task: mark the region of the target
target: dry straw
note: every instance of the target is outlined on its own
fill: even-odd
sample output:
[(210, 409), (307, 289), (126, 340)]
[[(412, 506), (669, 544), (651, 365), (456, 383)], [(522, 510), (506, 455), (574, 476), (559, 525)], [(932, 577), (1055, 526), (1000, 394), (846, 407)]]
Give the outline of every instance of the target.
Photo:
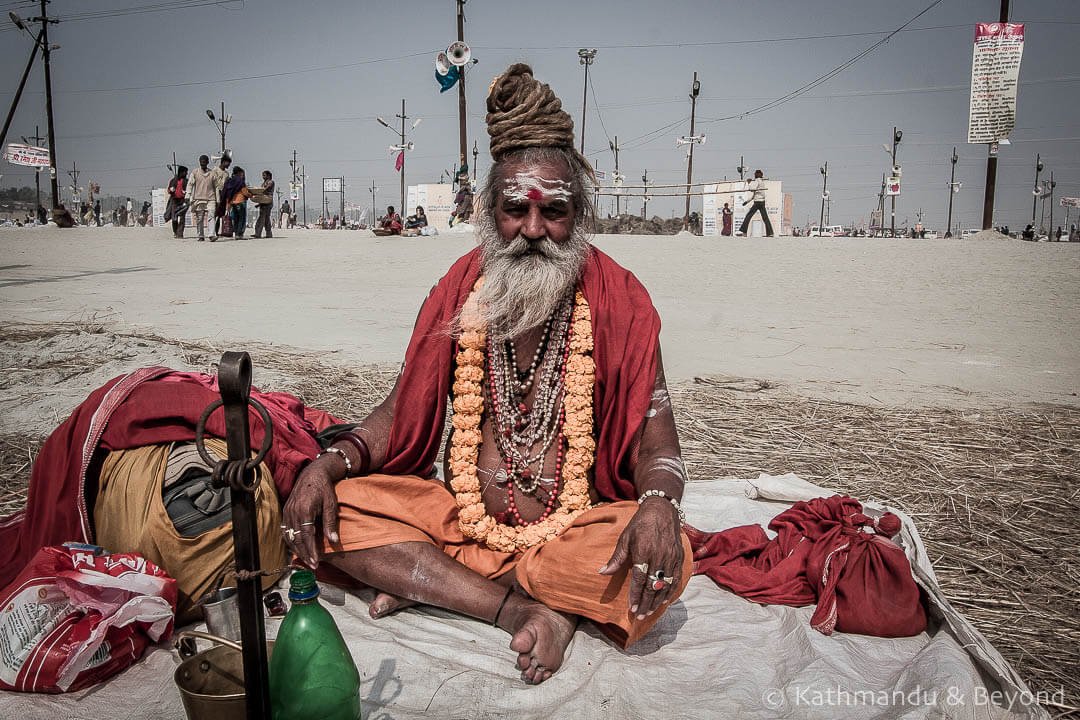
[[(946, 595), (1018, 670), (1034, 691), (1065, 692), (1064, 702), (1047, 706), (1057, 717), (1080, 717), (1080, 612), (1080, 431), (1080, 410), (1071, 407), (1031, 405), (988, 409), (911, 409), (872, 407), (793, 395), (762, 381), (730, 378), (705, 378), (671, 388), (683, 450), (691, 480), (792, 472), (823, 487), (900, 508), (915, 519)], [(359, 419), (383, 399), (396, 378), (397, 367), (345, 367), (322, 361), (312, 353), (251, 346), (256, 382), (263, 389), (289, 392), (344, 419)], [(22, 508), (32, 459), (43, 438), (0, 435), (0, 515)], [(222, 349), (208, 342), (182, 342), (145, 334), (128, 336), (178, 347), (192, 367), (211, 371)], [(79, 330), (78, 326), (54, 325), (3, 331), (0, 340), (10, 343)]]

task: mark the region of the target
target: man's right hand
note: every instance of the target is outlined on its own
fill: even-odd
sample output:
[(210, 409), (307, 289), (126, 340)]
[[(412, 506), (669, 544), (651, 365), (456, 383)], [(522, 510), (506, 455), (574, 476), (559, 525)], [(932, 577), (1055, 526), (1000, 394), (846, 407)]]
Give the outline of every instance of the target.
[(319, 550), (324, 536), (330, 542), (338, 542), (338, 505), (334, 489), (334, 481), (336, 477), (326, 461), (313, 461), (301, 472), (284, 507), (282, 518), (283, 525), (282, 532), (289, 548), (304, 564), (314, 570), (318, 565)]

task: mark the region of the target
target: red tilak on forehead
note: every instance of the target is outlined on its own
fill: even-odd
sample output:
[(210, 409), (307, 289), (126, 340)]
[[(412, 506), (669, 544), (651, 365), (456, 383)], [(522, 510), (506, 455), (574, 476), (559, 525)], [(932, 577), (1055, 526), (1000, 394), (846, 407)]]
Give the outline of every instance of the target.
[(542, 192), (537, 188), (533, 188), (527, 191), (527, 197), (532, 200), (543, 200), (544, 196)]

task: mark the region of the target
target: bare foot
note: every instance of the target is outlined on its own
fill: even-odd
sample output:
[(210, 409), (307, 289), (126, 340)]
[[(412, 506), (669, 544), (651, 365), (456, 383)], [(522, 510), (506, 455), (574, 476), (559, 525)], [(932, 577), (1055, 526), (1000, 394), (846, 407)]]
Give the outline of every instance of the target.
[(522, 671), (522, 677), (528, 684), (538, 684), (548, 679), (561, 667), (566, 649), (573, 635), (577, 622), (576, 616), (559, 613), (529, 598), (515, 594), (500, 618), (499, 626), (512, 633), (510, 648), (518, 653), (517, 667)]
[(399, 610), (409, 607), (417, 605), (417, 602), (387, 593), (383, 592), (377, 592), (376, 596), (369, 608), (369, 615), (374, 619), (382, 618)]

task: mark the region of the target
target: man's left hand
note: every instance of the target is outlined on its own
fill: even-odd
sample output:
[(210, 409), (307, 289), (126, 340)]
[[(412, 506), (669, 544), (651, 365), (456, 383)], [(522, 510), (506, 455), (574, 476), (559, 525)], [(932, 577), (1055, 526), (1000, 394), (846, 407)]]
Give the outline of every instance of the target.
[[(614, 552), (607, 564), (600, 570), (600, 574), (613, 575), (628, 564), (630, 565), (628, 603), (630, 612), (642, 619), (663, 605), (671, 594), (680, 584), (684, 555), (679, 518), (675, 508), (666, 498), (650, 497), (643, 502), (619, 538)], [(648, 576), (653, 575), (659, 570), (672, 581), (655, 591)], [(642, 572), (640, 565), (648, 566), (647, 572)]]

